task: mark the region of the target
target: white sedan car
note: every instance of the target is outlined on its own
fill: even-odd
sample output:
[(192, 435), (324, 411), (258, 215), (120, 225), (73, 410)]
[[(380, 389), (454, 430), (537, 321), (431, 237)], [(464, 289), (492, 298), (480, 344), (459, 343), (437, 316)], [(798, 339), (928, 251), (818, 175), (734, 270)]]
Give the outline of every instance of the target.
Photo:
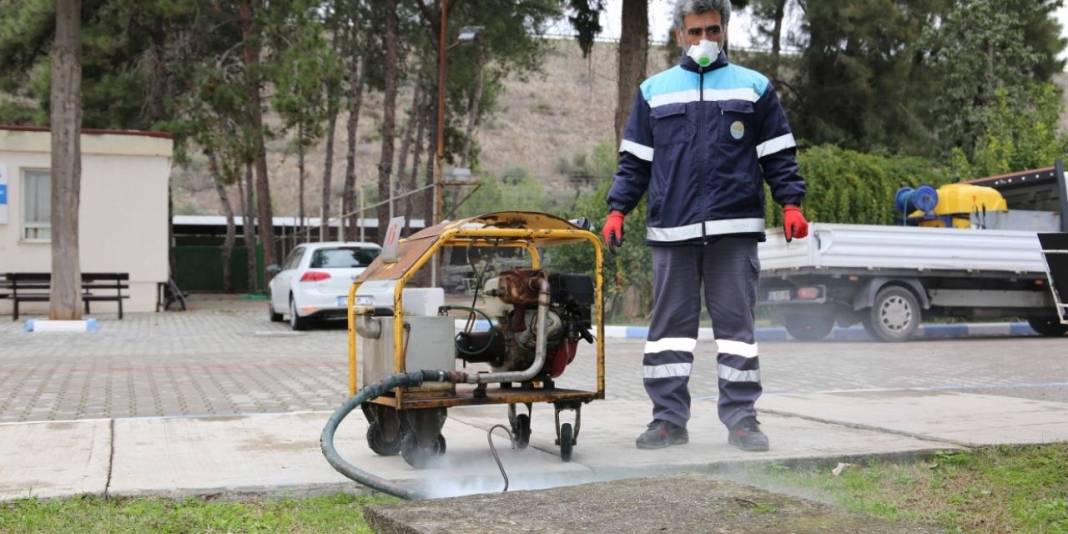
[(322, 242), (301, 244), (294, 248), (281, 266), (270, 266), (267, 271), (276, 273), (268, 285), (269, 320), (279, 322), (287, 315), (292, 330), (304, 330), (313, 321), (321, 319), (345, 317), (348, 291), (354, 280), (381, 253), (381, 247), (375, 243), (361, 242)]

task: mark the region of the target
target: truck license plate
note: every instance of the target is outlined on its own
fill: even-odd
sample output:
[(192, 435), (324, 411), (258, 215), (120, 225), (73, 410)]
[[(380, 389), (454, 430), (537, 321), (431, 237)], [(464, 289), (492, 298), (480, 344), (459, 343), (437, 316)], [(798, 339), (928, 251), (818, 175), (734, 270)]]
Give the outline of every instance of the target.
[(786, 289), (784, 290), (777, 290), (769, 291), (768, 296), (768, 301), (774, 302), (789, 301), (791, 298), (791, 290)]

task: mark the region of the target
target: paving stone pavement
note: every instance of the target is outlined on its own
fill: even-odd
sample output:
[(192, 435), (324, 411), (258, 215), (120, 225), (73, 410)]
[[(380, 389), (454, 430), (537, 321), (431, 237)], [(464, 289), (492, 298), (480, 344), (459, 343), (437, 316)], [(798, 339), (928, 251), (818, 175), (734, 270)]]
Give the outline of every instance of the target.
[[(230, 306), (201, 306), (198, 311), (128, 314), (124, 320), (100, 315), (100, 332), (84, 334), (23, 333), (22, 323), (0, 317), (0, 422), (178, 415), (224, 415), (334, 409), (343, 399), (346, 386), (346, 331), (340, 323), (303, 333), (290, 332), (285, 324), (267, 322), (262, 303)], [(922, 388), (996, 394), (1068, 402), (1068, 340), (1030, 337), (918, 341), (900, 344), (837, 341), (816, 343), (761, 342), (763, 376), (766, 394), (862, 389)], [(645, 400), (641, 380), (642, 340), (608, 339), (606, 390), (609, 399)], [(700, 343), (690, 388), (694, 398), (713, 397), (717, 391), (712, 342)], [(592, 390), (595, 365), (592, 347), (585, 344), (559, 385)]]

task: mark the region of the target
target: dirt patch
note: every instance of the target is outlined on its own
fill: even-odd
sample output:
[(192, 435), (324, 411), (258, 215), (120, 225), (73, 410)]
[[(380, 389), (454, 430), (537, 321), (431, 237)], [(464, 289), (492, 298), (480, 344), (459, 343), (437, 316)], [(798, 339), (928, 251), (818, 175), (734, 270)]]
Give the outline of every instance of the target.
[(910, 533), (941, 532), (935, 528), (923, 525), (891, 523), (867, 516), (845, 512), (828, 504), (772, 493), (752, 487), (703, 475), (690, 474), (670, 477), (603, 482), (545, 490), (407, 502), (393, 505), (376, 505), (364, 509), (365, 518), (376, 532), (413, 534), (456, 532), (508, 533), (521, 532), (557, 533), (594, 532), (731, 532)]

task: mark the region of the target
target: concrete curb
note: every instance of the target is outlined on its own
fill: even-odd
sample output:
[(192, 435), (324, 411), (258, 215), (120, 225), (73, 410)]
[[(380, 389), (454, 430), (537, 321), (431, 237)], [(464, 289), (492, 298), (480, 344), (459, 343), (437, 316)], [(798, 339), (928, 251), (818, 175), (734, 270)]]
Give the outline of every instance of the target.
[[(1037, 335), (1026, 322), (998, 322), (993, 323), (923, 324), (912, 337), (915, 339), (948, 339), (974, 337), (1016, 336), (1033, 336)], [(607, 325), (605, 329), (605, 337), (611, 339), (633, 339), (646, 340), (649, 327), (641, 326)], [(835, 327), (826, 338), (830, 340), (865, 341), (873, 340), (860, 325), (848, 327)], [(794, 339), (786, 333), (785, 327), (761, 327), (756, 329), (755, 335), (756, 341), (786, 341)], [(712, 328), (699, 328), (698, 340), (713, 340), (714, 336)], [(488, 328), (488, 322), (480, 320), (475, 323), (474, 331), (482, 331)], [(457, 321), (457, 331), (463, 329), (466, 321)]]
[[(928, 339), (943, 339), (973, 337), (1007, 336), (1033, 336), (1037, 335), (1026, 322), (997, 323), (925, 324), (920, 326), (913, 337)], [(647, 339), (648, 327), (636, 326), (605, 326), (605, 338)], [(861, 326), (835, 327), (826, 339), (839, 340), (867, 341), (872, 340)], [(756, 341), (785, 341), (793, 339), (783, 327), (761, 327), (756, 329), (755, 335)], [(713, 340), (714, 336), (712, 328), (699, 328), (698, 340)]]

